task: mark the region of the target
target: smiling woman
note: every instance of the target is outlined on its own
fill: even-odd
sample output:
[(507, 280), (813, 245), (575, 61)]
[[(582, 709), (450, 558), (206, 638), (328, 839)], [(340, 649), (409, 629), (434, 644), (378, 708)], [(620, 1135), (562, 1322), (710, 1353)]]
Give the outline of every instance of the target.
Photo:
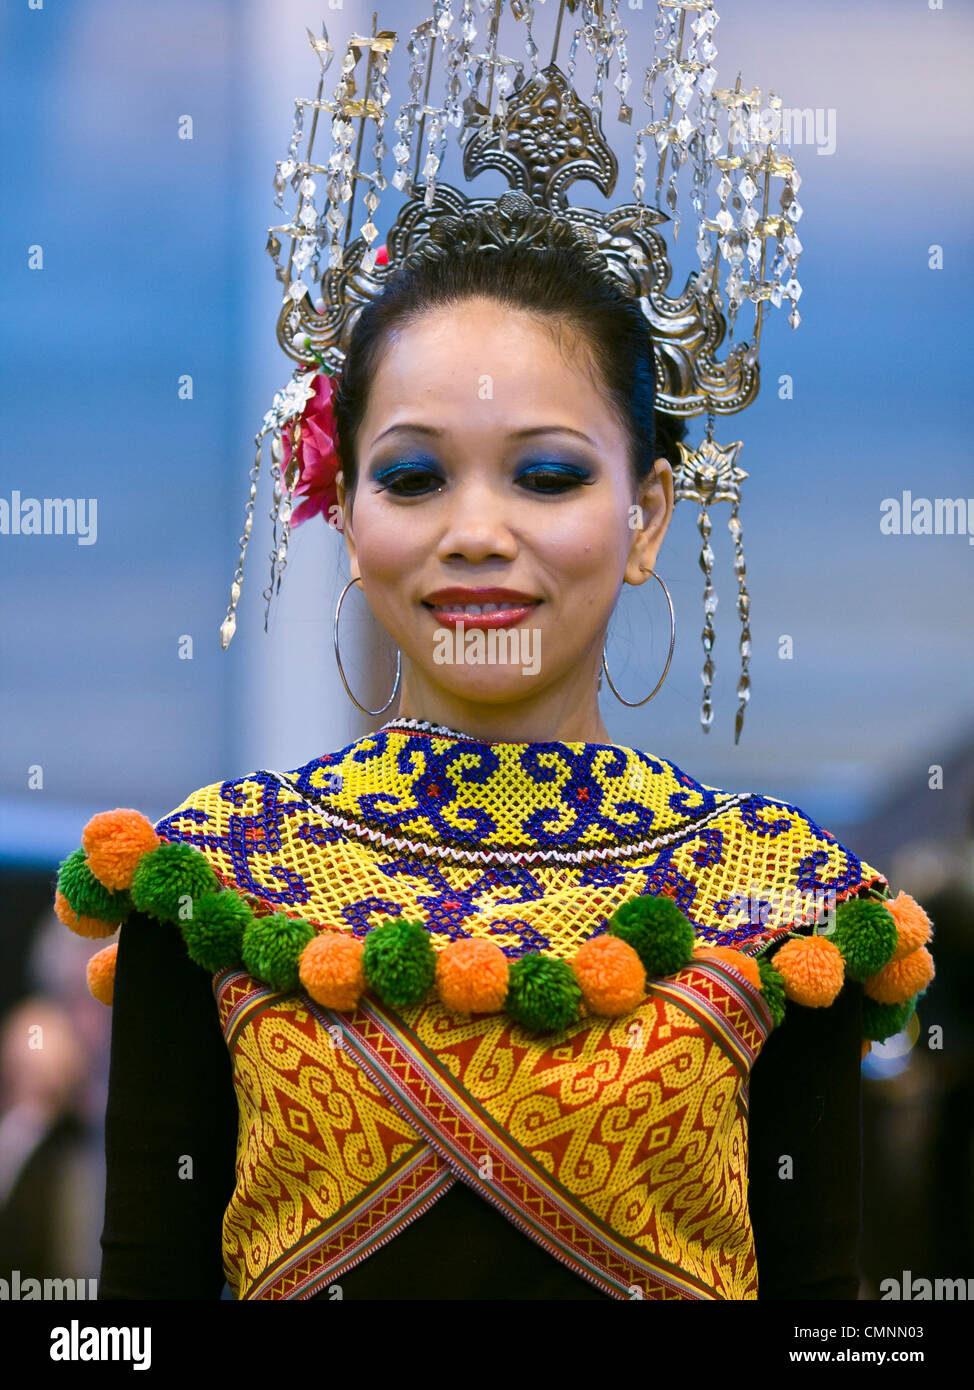
[[(295, 160), (299, 128), (278, 185), (300, 191), (279, 333), (301, 364), (294, 385), (274, 398), (275, 500), (287, 522), (299, 483), (339, 524), (355, 582), (397, 647), (400, 667), (386, 723), (284, 772), (263, 767), (198, 788), (155, 824), (127, 807), (95, 815), (61, 868), (55, 910), (74, 931), (120, 939), (93, 956), (91, 990), (113, 1008), (101, 1297), (731, 1300), (857, 1298), (860, 1061), (871, 1042), (903, 1029), (933, 974), (929, 918), (913, 901), (797, 805), (708, 785), (654, 750), (614, 744), (599, 709), (604, 639), (623, 586), (659, 579), (655, 566), (678, 495), (700, 502), (708, 624), (713, 605), (704, 504), (737, 498), (736, 450), (708, 436), (688, 457), (673, 458), (682, 416), (743, 408), (757, 390), (756, 343), (713, 359), (726, 327), (706, 273), (673, 299), (659, 227), (666, 214), (632, 204), (599, 215), (566, 202), (565, 189), (584, 176), (611, 192), (616, 156), (555, 61), (514, 89), (490, 30), (491, 75), (485, 106), (475, 93), (452, 113), (466, 129), (464, 169), (504, 169), (512, 188), (476, 205), (435, 182), (439, 116), (430, 121), (427, 179), (389, 231), (384, 261), (372, 251), (378, 198), (373, 168), (362, 236), (343, 247), (337, 235), (352, 188), (352, 119), (382, 107), (391, 34), (355, 34), (334, 105), (329, 163), (309, 153), (324, 100), (315, 102), (306, 161)], [(780, 239), (772, 285), (755, 228), (759, 170), (793, 173), (784, 154), (736, 156), (715, 224), (730, 268), (732, 305), (752, 290), (757, 303), (795, 293), (798, 248), (786, 213), (764, 219)], [(700, 139), (723, 96), (732, 101), (737, 152), (741, 86), (728, 95), (695, 57), (680, 74), (672, 164), (694, 163), (695, 194), (706, 187), (715, 135)], [(706, 58), (715, 17), (709, 4), (659, 7), (669, 72), (686, 36)], [(450, 27), (443, 7), (413, 37), (410, 91), (429, 94), (430, 33)], [(459, 77), (480, 64), (467, 14), (462, 41), (444, 40), (450, 105)], [(415, 104), (398, 119), (393, 184), (406, 182)], [(254, 473), (238, 569), (222, 631), (231, 640), (255, 493)], [(313, 307), (302, 272), (330, 244), (331, 262)], [(328, 173), (329, 209), (316, 227), (314, 174)], [(707, 103), (697, 126), (682, 114), (699, 76)], [(349, 81), (358, 56), (369, 51), (369, 75)]]
[[(613, 744), (598, 709), (599, 656), (619, 589), (650, 575), (673, 509), (672, 469), (653, 432), (652, 336), (634, 302), (569, 251), (510, 250), (403, 268), (355, 324), (335, 402), (342, 528), (354, 576), (402, 655), (401, 707), (379, 730), (284, 774), (262, 770), (199, 789), (154, 826), (129, 810), (95, 816), (59, 878), (58, 912), (74, 929), (101, 936), (131, 912), (118, 947), (94, 957), (91, 988), (116, 1008), (107, 1128), (108, 1180), (101, 1296), (215, 1296), (223, 1276), (237, 1299), (343, 1298), (693, 1299), (856, 1298), (861, 1047), (901, 1027), (932, 974), (926, 914), (794, 804), (708, 787), (659, 754)], [(191, 1005), (161, 1068), (150, 1007), (175, 993)], [(204, 1155), (200, 1183), (174, 1188), (169, 1170), (175, 1153)]]
[[(623, 582), (639, 585), (649, 578), (673, 510), (672, 468), (655, 448), (652, 338), (642, 310), (606, 275), (596, 276), (581, 249), (555, 248), (526, 254), (511, 245), (488, 256), (470, 249), (399, 274), (357, 320), (334, 401), (344, 535), (352, 567), (373, 610), (405, 656), (400, 712), (489, 736), (547, 737), (556, 727), (564, 738), (610, 741), (597, 707), (598, 679), (606, 628)], [(541, 659), (526, 669), (524, 662), (479, 661), (476, 641), (460, 650), (468, 659), (445, 663), (435, 655), (442, 628), (459, 624), (465, 629), (527, 628)]]

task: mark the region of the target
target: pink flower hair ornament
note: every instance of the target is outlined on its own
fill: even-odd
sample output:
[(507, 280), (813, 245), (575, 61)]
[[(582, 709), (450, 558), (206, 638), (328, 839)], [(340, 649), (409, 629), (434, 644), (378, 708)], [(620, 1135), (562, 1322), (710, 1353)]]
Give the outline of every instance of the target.
[[(335, 529), (342, 530), (337, 498), (336, 477), (339, 470), (339, 459), (336, 451), (332, 401), (340, 376), (313, 365), (307, 370), (315, 374), (309, 383), (310, 393), (303, 409), (281, 436), (283, 452), (281, 471), (284, 486), (293, 498), (304, 498), (292, 511), (289, 524), (294, 528), (320, 512)], [(299, 430), (297, 448), (291, 444), (296, 425)]]
[[(296, 527), (319, 513), (339, 532), (343, 529), (336, 484), (340, 463), (335, 447), (335, 426), (332, 402), (341, 375), (340, 371), (331, 372), (319, 361), (305, 368), (314, 375), (304, 377), (299, 386), (302, 395), (307, 394), (303, 409), (281, 433), (282, 448), (281, 475), (284, 488), (291, 496), (304, 498), (291, 512), (290, 527)], [(387, 249), (383, 245), (376, 253), (376, 264), (388, 264)], [(302, 335), (304, 339), (300, 346), (311, 347), (307, 335)], [(320, 300), (316, 308), (323, 313), (325, 305)], [(295, 449), (292, 436), (298, 434), (298, 442)]]
[[(271, 552), (271, 579), (263, 595), (266, 601), (264, 627), (267, 632), (272, 598), (278, 592), (285, 567), (289, 531), (319, 513), (333, 529), (343, 532), (342, 511), (338, 504), (337, 476), (340, 470), (333, 405), (342, 372), (327, 366), (308, 331), (298, 331), (291, 340), (297, 352), (314, 357), (314, 361), (297, 365), (288, 383), (276, 393), (255, 437), (256, 455), (251, 472), (251, 492), (246, 511), (238, 561), (231, 588), (226, 617), (220, 627), (220, 647), (226, 652), (236, 631), (236, 610), (242, 588), (244, 559), (251, 533), (263, 442), (268, 433), (272, 435), (271, 450), (274, 466), (273, 548)], [(384, 245), (376, 252), (376, 264), (388, 265), (388, 252)], [(315, 306), (320, 315), (328, 306), (320, 299)]]

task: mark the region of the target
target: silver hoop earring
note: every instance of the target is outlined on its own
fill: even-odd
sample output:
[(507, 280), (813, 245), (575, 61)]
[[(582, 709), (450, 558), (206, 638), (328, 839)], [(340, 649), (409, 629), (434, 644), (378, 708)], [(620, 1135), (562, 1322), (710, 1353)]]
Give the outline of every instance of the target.
[(379, 715), (389, 708), (396, 696), (399, 687), (401, 671), (401, 653), (397, 648), (397, 665), (396, 678), (392, 693), (385, 705), (376, 710), (368, 709), (359, 702), (350, 688), (345, 675), (340, 654), (338, 629), (341, 607), (347, 593), (351, 586), (357, 582), (361, 582), (360, 576), (354, 576), (345, 586), (339, 598), (335, 613), (334, 628), (334, 644), (336, 660), (339, 673), (346, 691), (350, 698), (360, 710), (369, 715)]
[(622, 697), (613, 683), (607, 664), (604, 645), (602, 653), (602, 668), (613, 693), (621, 703), (630, 707), (637, 707), (643, 705), (653, 698), (663, 684), (669, 669), (675, 645), (675, 614), (670, 594), (664, 582), (656, 572), (649, 571), (658, 581), (662, 587), (668, 604), (671, 630), (668, 655), (661, 677), (649, 695), (639, 701), (631, 702)]

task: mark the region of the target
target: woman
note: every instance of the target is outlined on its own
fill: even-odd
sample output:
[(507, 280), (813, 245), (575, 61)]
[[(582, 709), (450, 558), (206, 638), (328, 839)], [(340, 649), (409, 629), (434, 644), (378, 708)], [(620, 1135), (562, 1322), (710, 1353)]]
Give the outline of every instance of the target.
[[(399, 706), (378, 732), (284, 774), (264, 770), (198, 790), (154, 828), (121, 810), (89, 822), (78, 862), (129, 914), (115, 963), (102, 1297), (217, 1297), (225, 1275), (234, 1298), (856, 1298), (861, 1040), (901, 1026), (929, 978), (928, 921), (920, 908), (795, 807), (768, 797), (710, 789), (657, 754), (615, 745), (598, 709), (601, 652), (620, 587), (650, 578), (674, 507), (671, 463), (654, 436), (653, 343), (639, 306), (567, 248), (528, 251), (464, 252), (400, 272), (355, 323), (334, 404), (341, 518), (352, 574), (402, 655)], [(66, 862), (60, 881), (64, 921), (97, 919)], [(838, 905), (829, 920), (789, 909), (789, 894), (807, 892)]]

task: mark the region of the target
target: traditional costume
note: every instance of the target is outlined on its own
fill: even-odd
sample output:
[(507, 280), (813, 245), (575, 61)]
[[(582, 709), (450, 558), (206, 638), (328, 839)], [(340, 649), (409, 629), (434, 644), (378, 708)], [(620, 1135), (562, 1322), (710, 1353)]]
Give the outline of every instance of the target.
[[(128, 807), (94, 815), (59, 872), (56, 911), (71, 928), (94, 938), (122, 932), (88, 967), (93, 993), (116, 1006), (107, 1133), (109, 1168), (102, 1296), (215, 1295), (220, 1274), (236, 1299), (311, 1298), (347, 1284), (354, 1296), (423, 1296), (454, 1296), (750, 1300), (768, 1269), (775, 1295), (855, 1297), (860, 1056), (870, 1043), (903, 1029), (934, 973), (925, 911), (794, 804), (703, 784), (657, 753), (602, 743), (489, 741), (413, 719), (393, 718), (379, 729), (285, 772), (262, 769), (200, 788), (155, 824)], [(268, 601), (284, 567), (288, 528), (334, 500), (323, 411), (356, 308), (411, 258), (517, 240), (529, 249), (571, 239), (639, 296), (658, 342), (658, 408), (678, 415), (709, 414), (705, 441), (681, 453), (677, 495), (700, 503), (706, 573), (704, 730), (710, 725), (712, 619), (708, 503), (731, 500), (742, 631), (737, 737), (748, 695), (748, 609), (738, 515), (738, 447), (714, 444), (713, 415), (743, 407), (757, 391), (756, 339), (715, 362), (723, 328), (717, 284), (718, 249), (730, 266), (729, 309), (790, 299), (797, 324), (797, 178), (792, 161), (746, 122), (760, 95), (713, 89), (714, 12), (707, 0), (659, 5), (662, 55), (645, 79), (666, 78), (666, 112), (637, 136), (635, 203), (603, 215), (567, 204), (565, 188), (582, 177), (611, 192), (617, 167), (597, 118), (610, 56), (619, 58), (620, 120), (630, 123), (625, 38), (616, 14), (561, 0), (555, 51), (565, 11), (584, 10), (566, 77), (553, 61), (539, 73), (530, 4), (511, 4), (535, 70), (500, 54), (495, 20), (478, 55), (473, 0), (465, 0), (459, 36), (446, 0), (410, 41), (410, 98), (397, 120), (395, 187), (408, 191), (412, 133), (431, 117), (424, 183), (400, 213), (381, 256), (374, 250), (391, 32), (352, 37), (333, 101), (298, 102), (293, 143), (277, 177), (300, 193), (299, 213), (268, 242), (286, 290), (278, 337), (299, 366), (264, 421), (223, 644), (233, 635), (263, 435), (272, 431), (276, 559)], [(672, 299), (660, 211), (642, 205), (645, 132), (674, 159), (666, 200), (688, 155), (700, 205), (711, 169), (721, 170), (719, 213), (700, 217), (701, 274)], [(449, 126), (464, 126), (464, 172), (502, 168), (512, 191), (475, 204), (435, 178)], [(760, 1181), (748, 1196), (751, 1071), (769, 1078), (761, 1119)], [(572, 86), (581, 34), (600, 61), (591, 105)], [(351, 175), (369, 182), (362, 236), (347, 244)], [(355, 118), (379, 128), (367, 175), (350, 153)], [(320, 111), (332, 111), (333, 157), (315, 164), (310, 148)], [(760, 1053), (787, 1029), (795, 1040), (763, 1074)], [(767, 214), (769, 179), (785, 178), (780, 214)], [(315, 306), (300, 275), (311, 264), (324, 293)], [(297, 157), (306, 106), (315, 112), (306, 157)], [(315, 173), (327, 174), (327, 210), (314, 207)], [(437, 63), (447, 78), (441, 107), (430, 90)], [(777, 258), (765, 279), (764, 239), (777, 238)], [(721, 113), (732, 122), (726, 154), (716, 130)], [(288, 267), (279, 262), (281, 231), (293, 238)], [(361, 91), (352, 73), (364, 53), (369, 67)], [(175, 1177), (182, 1161), (198, 1165), (190, 1182)], [(328, 39), (311, 41), (327, 68)]]
[[(287, 773), (268, 770), (202, 788), (153, 827), (134, 810), (95, 815), (61, 872), (58, 911), (77, 931), (106, 932), (135, 910), (141, 925), (126, 922), (122, 946), (150, 918), (174, 924), (193, 960), (210, 972), (239, 1111), (235, 1185), (223, 1218), (223, 1268), (235, 1298), (302, 1298), (331, 1285), (434, 1204), (460, 1179), (558, 1261), (612, 1297), (754, 1299), (759, 1274), (748, 1210), (748, 1095), (750, 1070), (769, 1035), (796, 1008), (827, 1008), (861, 986), (865, 1042), (902, 1028), (932, 975), (928, 919), (919, 906), (792, 804), (752, 793), (730, 793), (703, 785), (663, 758), (630, 748), (580, 742), (490, 743), (415, 721), (399, 720)], [(859, 1068), (859, 1046), (842, 1063), (849, 1075)], [(98, 992), (103, 952), (90, 968)]]

